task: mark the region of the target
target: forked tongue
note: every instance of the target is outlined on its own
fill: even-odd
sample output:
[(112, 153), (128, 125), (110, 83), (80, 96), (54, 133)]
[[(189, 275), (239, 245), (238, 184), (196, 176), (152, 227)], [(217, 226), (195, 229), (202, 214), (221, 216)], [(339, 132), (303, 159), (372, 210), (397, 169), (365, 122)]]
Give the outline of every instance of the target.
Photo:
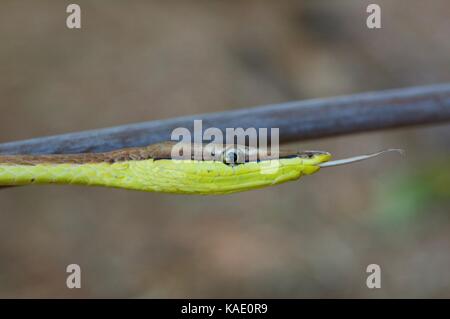
[(320, 167), (329, 167), (343, 165), (361, 161), (378, 156), (384, 153), (391, 152), (397, 152), (403, 155), (404, 151), (401, 149), (387, 149), (382, 151), (375, 153), (365, 155), (361, 155), (348, 158), (331, 161), (323, 163), (318, 165)]

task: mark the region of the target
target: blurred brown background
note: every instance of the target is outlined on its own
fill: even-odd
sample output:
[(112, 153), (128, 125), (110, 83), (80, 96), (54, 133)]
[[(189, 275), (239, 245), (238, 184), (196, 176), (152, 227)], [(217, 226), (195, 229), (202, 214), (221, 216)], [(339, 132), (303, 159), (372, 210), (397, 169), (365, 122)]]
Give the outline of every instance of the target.
[[(450, 297), (450, 128), (442, 125), (326, 139), (302, 143), (297, 147), (327, 150), (340, 157), (395, 147), (405, 148), (408, 156), (401, 158), (394, 155), (322, 172), (301, 181), (235, 195), (207, 197), (145, 193), (111, 189), (52, 186), (9, 189), (0, 192), (0, 297), (446, 297)], [(67, 1), (1, 1), (0, 10), (0, 142), (157, 119), (288, 101), (450, 81), (450, 2), (412, 0), (376, 1), (382, 8), (382, 30), (368, 30), (365, 25), (367, 1), (93, 1), (77, 0), (82, 10), (82, 30), (68, 30), (65, 25)], [(382, 289), (371, 290), (366, 287), (366, 267), (375, 262), (382, 268)], [(82, 269), (82, 289), (66, 289), (67, 264), (78, 263)]]

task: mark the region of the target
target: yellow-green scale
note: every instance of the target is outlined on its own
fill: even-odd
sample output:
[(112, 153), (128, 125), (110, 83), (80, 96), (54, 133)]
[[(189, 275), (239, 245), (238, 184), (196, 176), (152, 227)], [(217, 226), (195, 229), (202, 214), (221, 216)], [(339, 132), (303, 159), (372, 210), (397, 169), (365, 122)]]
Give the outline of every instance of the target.
[(0, 185), (4, 186), (13, 185), (41, 184), (70, 184), (115, 187), (138, 190), (175, 193), (212, 194), (223, 194), (242, 191), (277, 184), (296, 179), (305, 174), (311, 174), (317, 171), (319, 167), (307, 159), (297, 158), (275, 160), (259, 162), (253, 162), (232, 166), (227, 165), (221, 162), (213, 161), (177, 160), (141, 160), (110, 163), (60, 164), (42, 164), (30, 165), (0, 164)]

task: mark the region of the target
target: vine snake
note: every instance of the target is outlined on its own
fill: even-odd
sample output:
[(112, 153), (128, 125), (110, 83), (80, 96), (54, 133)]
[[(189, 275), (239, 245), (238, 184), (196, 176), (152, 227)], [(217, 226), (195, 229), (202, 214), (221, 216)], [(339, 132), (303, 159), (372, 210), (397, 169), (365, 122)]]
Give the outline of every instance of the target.
[[(285, 150), (280, 150), (277, 158), (273, 159), (260, 149), (236, 145), (224, 145), (215, 149), (214, 158), (205, 157), (197, 161), (193, 155), (203, 144), (192, 144), (191, 156), (186, 159), (173, 158), (172, 152), (175, 142), (163, 142), (145, 147), (123, 149), (105, 153), (98, 153), (39, 155), (0, 155), (0, 186), (16, 186), (32, 184), (69, 184), (111, 187), (145, 191), (188, 194), (225, 194), (265, 187), (299, 179), (301, 176), (315, 173), (322, 167), (341, 165), (370, 158), (391, 150), (329, 162), (331, 156), (329, 152), (315, 151), (292, 152)], [(244, 160), (237, 161), (240, 157)]]

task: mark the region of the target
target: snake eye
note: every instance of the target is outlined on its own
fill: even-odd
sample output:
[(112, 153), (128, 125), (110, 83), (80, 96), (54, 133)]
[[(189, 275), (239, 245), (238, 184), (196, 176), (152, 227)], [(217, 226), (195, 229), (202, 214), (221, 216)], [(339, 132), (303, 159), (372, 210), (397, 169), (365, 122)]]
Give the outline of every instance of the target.
[(243, 156), (242, 151), (236, 148), (231, 148), (226, 150), (224, 155), (223, 158), (223, 162), (228, 165), (235, 165), (241, 163), (243, 163)]

